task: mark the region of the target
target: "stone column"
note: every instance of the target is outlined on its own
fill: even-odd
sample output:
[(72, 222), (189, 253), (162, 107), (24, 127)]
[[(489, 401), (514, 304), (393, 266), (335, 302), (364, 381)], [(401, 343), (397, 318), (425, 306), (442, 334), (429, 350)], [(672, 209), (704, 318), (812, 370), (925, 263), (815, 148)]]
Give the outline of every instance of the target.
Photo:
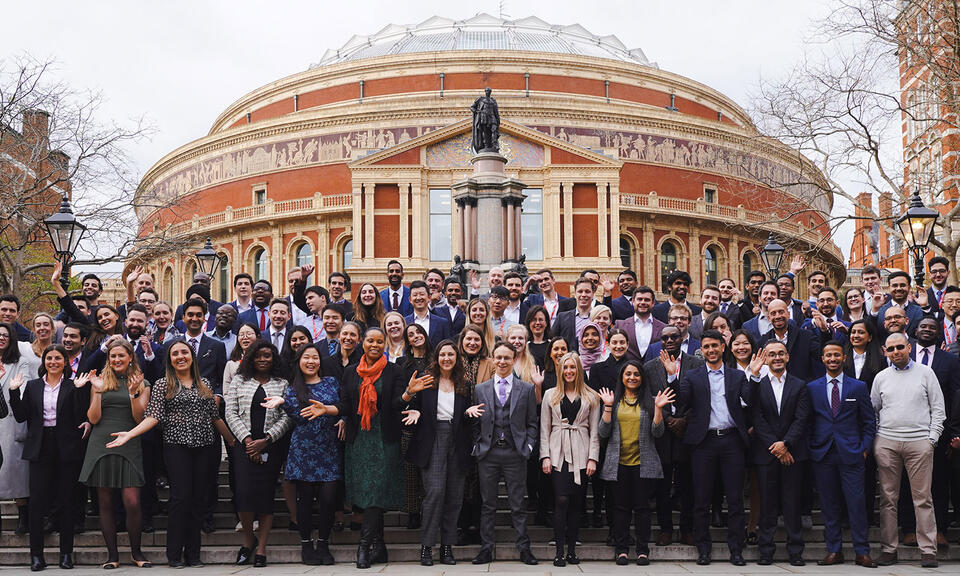
[(401, 258), (404, 259), (409, 258), (409, 224), (410, 220), (409, 207), (409, 195), (410, 183), (402, 182), (398, 184), (399, 194), (399, 247)]
[(423, 223), (424, 218), (423, 209), (423, 192), (420, 180), (411, 183), (412, 209), (412, 220), (414, 224), (412, 232), (412, 258), (417, 261), (421, 261), (425, 259), (422, 245), (423, 231), (424, 228)]
[(317, 272), (313, 283), (322, 285), (325, 284), (328, 277), (331, 272), (330, 256), (329, 225), (326, 221), (318, 222), (317, 231), (318, 235), (317, 240), (317, 250), (315, 256), (316, 260)]
[(506, 205), (506, 219), (504, 227), (506, 234), (506, 260), (513, 260), (517, 258), (516, 249), (516, 242), (515, 213), (515, 203), (512, 198), (507, 198), (505, 203)]
[(468, 201), (471, 226), (471, 233), (468, 237), (470, 248), (471, 259), (474, 261), (479, 261), (478, 252), (478, 219), (477, 200), (471, 197)]
[(563, 258), (572, 258), (574, 253), (573, 248), (573, 182), (562, 182), (564, 235)]
[(273, 227), (272, 236), (272, 247), (273, 257), (270, 259), (271, 263), (271, 270), (270, 275), (272, 286), (286, 286), (285, 279), (286, 270), (288, 262), (287, 256), (283, 242), (283, 229), (282, 224), (278, 224)]
[(375, 254), (374, 248), (375, 236), (374, 207), (374, 194), (375, 184), (371, 183), (364, 183), (363, 187), (365, 202), (365, 225), (364, 260), (373, 259)]
[(610, 232), (611, 238), (609, 239), (611, 250), (610, 257), (619, 263), (620, 231), (620, 209), (619, 186), (618, 182), (611, 182), (609, 192), (610, 204), (609, 208), (610, 216)]
[(657, 291), (657, 281), (659, 276), (658, 263), (656, 260), (656, 255), (654, 233), (654, 221), (648, 219), (643, 224), (643, 283)]
[(608, 214), (607, 211), (607, 186), (605, 182), (596, 182), (597, 194), (598, 230), (598, 258), (605, 259), (609, 257), (609, 251), (607, 225)]
[(703, 284), (702, 267), (702, 262), (703, 258), (701, 253), (699, 228), (692, 226), (690, 230), (689, 239), (688, 254), (689, 272), (694, 283), (690, 286), (690, 292), (691, 296), (695, 295), (698, 299)]
[(459, 254), (465, 261), (467, 259), (466, 248), (466, 208), (462, 198), (455, 199), (456, 211), (456, 216), (455, 221), (459, 223), (459, 229), (456, 235), (457, 242), (455, 250), (455, 254)]
[(512, 224), (515, 231), (515, 257), (518, 258), (523, 254), (522, 243), (522, 236), (521, 219), (523, 198), (515, 199), (516, 207), (514, 211), (515, 222)]
[(561, 187), (559, 183), (550, 183), (544, 187), (543, 194), (544, 259), (546, 262), (561, 257), (560, 246), (561, 223), (560, 205)]
[(363, 228), (363, 220), (364, 216), (362, 210), (363, 195), (362, 194), (362, 184), (358, 183), (354, 183), (352, 193), (352, 225), (354, 244), (355, 259), (362, 262), (365, 256), (364, 252), (365, 248), (365, 239), (360, 235)]
[[(503, 260), (503, 239), (502, 234), (485, 234), (477, 246), (477, 259), (480, 263), (487, 264), (492, 263), (496, 264)], [(476, 222), (492, 223), (503, 221), (503, 210), (499, 198), (494, 196), (477, 198)]]

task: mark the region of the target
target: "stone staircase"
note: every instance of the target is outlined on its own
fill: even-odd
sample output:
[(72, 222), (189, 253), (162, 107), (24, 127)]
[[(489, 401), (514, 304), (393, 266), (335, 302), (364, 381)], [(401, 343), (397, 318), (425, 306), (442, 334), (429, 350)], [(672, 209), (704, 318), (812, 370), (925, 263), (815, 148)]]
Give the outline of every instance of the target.
[[(214, 518), (215, 532), (203, 535), (202, 561), (209, 564), (232, 564), (242, 541), (242, 535), (234, 530), (237, 520), (231, 510), (224, 463), (219, 477), (218, 504)], [(406, 529), (407, 515), (400, 512), (389, 512), (385, 518), (385, 537), (391, 562), (415, 562), (419, 560), (420, 530)], [(267, 556), (270, 563), (300, 563), (299, 534), (288, 529), (289, 518), (278, 488), (275, 504), (276, 515)], [(0, 565), (29, 565), (28, 536), (17, 536), (13, 531), (16, 525), (16, 506), (11, 502), (2, 502), (0, 509)], [(107, 559), (97, 517), (86, 517), (85, 532), (75, 536), (75, 562), (85, 565), (98, 565)], [(604, 528), (581, 528), (581, 545), (577, 553), (585, 560), (613, 561), (613, 549), (605, 544), (609, 529)], [(510, 526), (505, 490), (501, 485), (497, 518), (497, 558), (503, 560), (518, 560), (518, 554), (513, 545), (514, 532)], [(347, 526), (342, 532), (334, 532), (331, 537), (331, 550), (338, 563), (353, 563), (360, 531), (350, 531), (349, 524), (351, 518), (348, 513), (343, 520)], [(166, 516), (158, 516), (154, 518), (155, 533), (142, 535), (144, 550), (150, 560), (157, 564), (165, 564)], [(825, 555), (824, 532), (820, 512), (815, 510), (812, 519), (813, 524), (804, 530), (806, 546), (804, 556), (810, 563)], [(533, 552), (543, 562), (553, 559), (554, 547), (548, 543), (553, 537), (553, 529), (533, 524), (535, 514), (529, 513), (528, 522)], [(651, 544), (651, 560), (696, 561), (697, 553), (694, 547), (677, 544), (660, 547)], [(727, 557), (725, 528), (711, 528), (715, 560), (723, 562)], [(949, 539), (956, 544), (939, 553), (940, 560), (960, 560), (960, 544), (955, 543), (960, 531), (951, 531)], [(460, 563), (467, 562), (479, 551), (479, 545), (456, 546), (454, 552)], [(56, 564), (57, 534), (46, 536), (46, 554), (48, 563)], [(918, 548), (900, 547), (901, 562), (918, 562), (920, 556)], [(785, 533), (781, 526), (777, 533), (778, 548), (775, 558), (780, 561), (786, 560)], [(125, 532), (118, 535), (122, 563), (127, 563), (129, 539)], [(874, 543), (873, 554), (878, 556), (879, 527), (870, 527), (870, 540)], [(758, 555), (756, 546), (747, 546), (743, 554), (748, 562), (756, 560)], [(845, 554), (852, 558), (848, 530), (844, 530)], [(674, 524), (679, 524), (679, 513), (674, 510)], [(168, 493), (163, 489), (161, 499), (166, 501)], [(592, 511), (592, 505), (588, 494), (588, 507)], [(659, 532), (653, 527), (652, 538)]]

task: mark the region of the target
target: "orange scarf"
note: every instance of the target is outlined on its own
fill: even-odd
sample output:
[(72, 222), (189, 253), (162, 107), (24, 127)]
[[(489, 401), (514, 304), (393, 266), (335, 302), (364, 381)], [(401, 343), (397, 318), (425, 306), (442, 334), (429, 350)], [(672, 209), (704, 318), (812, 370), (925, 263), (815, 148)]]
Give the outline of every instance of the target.
[(370, 431), (372, 418), (378, 413), (377, 404), (378, 395), (375, 387), (375, 383), (380, 377), (387, 363), (386, 355), (382, 355), (371, 367), (367, 365), (366, 355), (362, 357), (357, 368), (357, 373), (362, 379), (359, 391), (358, 415), (361, 415), (361, 429)]

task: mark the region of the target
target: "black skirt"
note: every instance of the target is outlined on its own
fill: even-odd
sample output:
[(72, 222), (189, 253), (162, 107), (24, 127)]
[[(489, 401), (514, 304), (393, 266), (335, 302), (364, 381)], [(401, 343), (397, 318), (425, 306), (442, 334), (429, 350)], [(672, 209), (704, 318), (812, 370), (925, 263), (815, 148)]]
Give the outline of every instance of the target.
[(551, 476), (555, 496), (573, 496), (581, 493), (585, 493), (588, 479), (585, 468), (580, 471), (580, 485), (575, 483), (573, 471), (569, 469), (568, 463), (564, 461), (561, 470), (552, 469)]
[(274, 504), (277, 482), (279, 477), (284, 454), (282, 443), (271, 445), (266, 452), (267, 459), (266, 463), (258, 464), (250, 461), (241, 442), (237, 442), (234, 447), (233, 459), (234, 463), (236, 491), (235, 498), (235, 504), (237, 512), (251, 512), (259, 514), (272, 514), (274, 510)]

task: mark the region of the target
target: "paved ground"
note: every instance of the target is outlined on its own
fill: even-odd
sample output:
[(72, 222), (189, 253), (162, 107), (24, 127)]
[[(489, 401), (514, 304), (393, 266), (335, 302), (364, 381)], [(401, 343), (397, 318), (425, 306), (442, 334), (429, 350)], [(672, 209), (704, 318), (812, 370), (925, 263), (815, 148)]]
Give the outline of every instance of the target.
[[(760, 566), (753, 564), (740, 568), (721, 562), (715, 562), (711, 566), (701, 567), (693, 563), (656, 562), (646, 567), (629, 566), (621, 567), (609, 562), (585, 562), (578, 566), (556, 568), (548, 561), (536, 566), (527, 566), (517, 562), (498, 562), (484, 566), (474, 566), (467, 562), (452, 567), (441, 566), (423, 567), (415, 563), (399, 563), (377, 566), (367, 570), (357, 570), (351, 563), (322, 567), (313, 567), (297, 564), (280, 564), (263, 569), (222, 565), (213, 565), (198, 569), (173, 570), (161, 565), (145, 572), (129, 565), (107, 573), (114, 574), (153, 576), (167, 575), (188, 576), (209, 576), (231, 574), (246, 576), (260, 576), (305, 574), (327, 576), (339, 574), (394, 574), (402, 576), (436, 576), (464, 574), (494, 573), (500, 576), (570, 575), (583, 574), (595, 575), (620, 573), (632, 576), (684, 576), (692, 574), (708, 576), (733, 575), (784, 576), (796, 574), (809, 574), (819, 576), (847, 576), (859, 574), (866, 576), (911, 576), (936, 573), (960, 574), (960, 563), (943, 561), (938, 569), (923, 569), (914, 563), (903, 563), (890, 567), (871, 570), (854, 566), (850, 563), (837, 567), (824, 568), (811, 564), (800, 569), (784, 563), (771, 566)], [(64, 576), (89, 576), (106, 574), (100, 567), (82, 566), (68, 572), (60, 570), (54, 566), (43, 572)], [(0, 573), (29, 573), (27, 566), (19, 567), (0, 567)]]

